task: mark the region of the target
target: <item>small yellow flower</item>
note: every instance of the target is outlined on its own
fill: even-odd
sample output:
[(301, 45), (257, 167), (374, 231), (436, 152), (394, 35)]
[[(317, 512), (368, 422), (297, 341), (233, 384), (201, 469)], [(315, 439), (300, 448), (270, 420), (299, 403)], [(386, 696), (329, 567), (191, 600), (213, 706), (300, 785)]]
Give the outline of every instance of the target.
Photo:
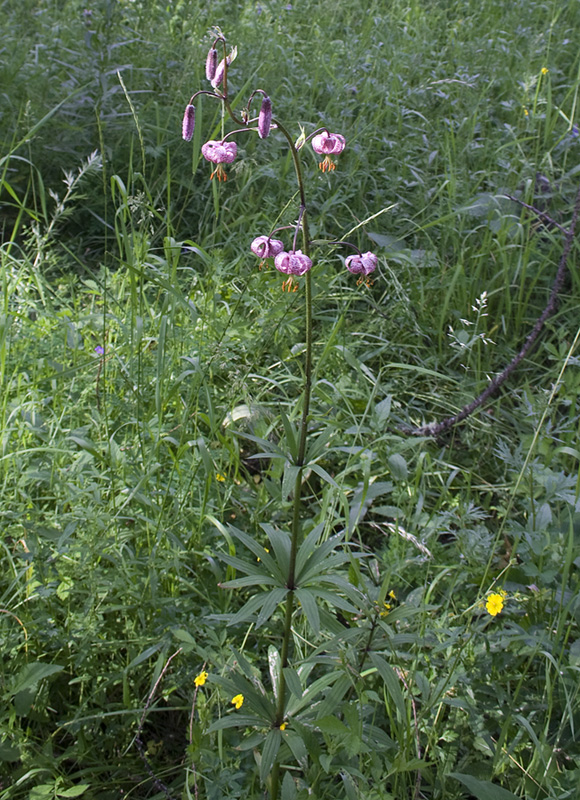
[(203, 686), (206, 682), (208, 677), (208, 672), (206, 671), (201, 671), (196, 677), (194, 681), (195, 686), (199, 687)]
[(219, 482), (223, 482), (227, 479), (226, 478), (223, 474), (219, 473), (216, 473), (216, 480)]
[(280, 731), (284, 731), (286, 728), (288, 723), (284, 722), (279, 726)]
[(486, 610), (490, 615), (495, 617), (503, 610), (505, 599), (508, 593), (502, 590), (500, 591), (489, 595), (486, 601)]
[[(270, 551), (269, 549), (265, 547), (264, 549), (266, 553), (269, 553)], [(259, 557), (257, 557), (257, 561), (260, 562), (261, 560), (261, 558)]]
[(384, 602), (383, 605), (384, 607), (382, 611), (381, 610), (379, 616), (382, 617), (386, 617), (391, 609), (392, 609), (392, 605), (388, 603)]
[(548, 74), (549, 70), (547, 67), (542, 67), (541, 72), (542, 75), (544, 75)]
[(243, 704), (244, 700), (244, 696), (242, 694), (238, 694), (232, 698), (231, 703), (235, 706), (236, 710), (240, 709)]
[(387, 596), (393, 600), (396, 600), (396, 595), (394, 591), (395, 590), (390, 590)]
[(527, 108), (525, 107), (523, 107), (523, 112), (526, 117), (530, 116), (529, 115), (529, 112)]

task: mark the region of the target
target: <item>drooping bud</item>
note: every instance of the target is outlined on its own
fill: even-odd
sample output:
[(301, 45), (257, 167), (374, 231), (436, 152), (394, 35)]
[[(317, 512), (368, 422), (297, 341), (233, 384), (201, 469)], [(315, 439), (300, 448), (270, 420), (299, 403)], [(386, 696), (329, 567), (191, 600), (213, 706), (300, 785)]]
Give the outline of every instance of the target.
[(282, 241), (262, 235), (253, 240), (251, 247), (253, 253), (260, 258), (274, 257), (284, 250), (284, 245)]
[(346, 268), (353, 274), (358, 274), (362, 273), (366, 276), (375, 271), (378, 259), (376, 255), (370, 251), (360, 255), (353, 255), (346, 258), (345, 263)]
[(212, 87), (215, 89), (219, 87), (223, 80), (225, 72), (226, 67), (231, 63), (231, 59), (229, 55), (226, 59), (222, 59), (217, 66), (215, 71), (214, 76), (211, 80)]
[(265, 138), (269, 135), (272, 118), (272, 106), (270, 98), (264, 94), (258, 120), (258, 133), (260, 138)]
[(182, 127), (182, 136), (185, 141), (191, 141), (194, 132), (195, 124), (195, 107), (189, 103), (186, 107), (183, 118)]
[(214, 78), (216, 73), (217, 65), (217, 60), (218, 54), (216, 48), (212, 47), (209, 51), (206, 60), (206, 76), (207, 80), (211, 82)]

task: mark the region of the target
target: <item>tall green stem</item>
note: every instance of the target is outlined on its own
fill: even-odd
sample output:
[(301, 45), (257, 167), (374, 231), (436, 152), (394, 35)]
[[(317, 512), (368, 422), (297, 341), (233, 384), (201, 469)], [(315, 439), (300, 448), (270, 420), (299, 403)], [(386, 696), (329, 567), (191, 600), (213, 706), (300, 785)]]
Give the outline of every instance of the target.
[[(312, 293), (311, 274), (307, 271), (305, 279), (305, 335), (306, 343), (302, 413), (299, 432), (298, 452), (295, 464), (298, 468), (295, 481), (291, 533), (291, 547), (287, 580), (286, 585), (287, 589), (284, 628), (281, 652), (281, 667), (278, 684), (278, 691), (275, 726), (279, 728), (283, 724), (286, 704), (286, 686), (284, 670), (288, 666), (292, 627), (292, 620), (295, 602), (295, 571), (299, 537), (302, 482), (307, 440), (312, 377)], [(300, 198), (300, 212), (298, 224), (302, 231), (302, 251), (306, 256), (310, 256), (310, 240), (304, 182), (298, 151), (290, 134), (278, 120), (271, 121), (287, 140), (295, 169)], [(227, 61), (223, 79), (223, 102), (229, 116), (239, 125), (246, 123), (234, 113), (230, 104), (227, 89)], [(270, 792), (271, 800), (277, 800), (279, 789), (280, 765), (278, 761), (273, 766), (270, 778)], [(226, 45), (223, 39), (224, 59), (226, 59)]]
[[(305, 278), (305, 328), (306, 350), (305, 354), (303, 398), (297, 458), (295, 464), (298, 468), (295, 481), (291, 533), (291, 547), (287, 580), (286, 584), (287, 588), (285, 616), (281, 655), (281, 669), (279, 679), (275, 726), (279, 727), (283, 723), (286, 703), (286, 686), (284, 669), (288, 666), (295, 596), (295, 571), (300, 529), (300, 519), (302, 480), (307, 440), (312, 377), (312, 294), (311, 273), (307, 272)], [(274, 122), (287, 140), (294, 163), (301, 203), (300, 220), (303, 242), (302, 249), (304, 254), (310, 256), (310, 242), (305, 192), (300, 160), (298, 152), (288, 131), (275, 119)], [(277, 761), (272, 769), (270, 791), (271, 800), (277, 800), (279, 788), (280, 765)]]

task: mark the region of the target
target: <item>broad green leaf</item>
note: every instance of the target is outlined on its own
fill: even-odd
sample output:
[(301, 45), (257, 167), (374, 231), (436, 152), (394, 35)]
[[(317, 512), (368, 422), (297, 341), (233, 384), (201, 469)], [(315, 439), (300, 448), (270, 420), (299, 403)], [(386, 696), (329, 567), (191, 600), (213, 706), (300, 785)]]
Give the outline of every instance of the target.
[(63, 670), (63, 666), (38, 662), (33, 662), (24, 666), (13, 680), (11, 691), (13, 695), (34, 687), (42, 680)]
[(289, 771), (286, 771), (282, 783), (282, 800), (295, 800), (297, 792), (296, 789), (296, 785)]
[(391, 473), (396, 480), (406, 480), (408, 476), (408, 470), (406, 461), (402, 455), (396, 453), (390, 456), (387, 459)]
[(283, 473), (281, 493), (283, 499), (288, 498), (295, 489), (296, 483), (296, 479), (302, 468), (286, 462)]
[(260, 779), (262, 784), (264, 784), (271, 771), (276, 759), (281, 743), (281, 733), (278, 727), (269, 731), (266, 737), (262, 750), (262, 754), (260, 766)]
[(461, 782), (478, 800), (521, 800), (515, 794), (489, 781), (484, 781), (467, 774), (455, 773), (450, 773), (450, 776)]
[(57, 797), (62, 798), (67, 798), (78, 797), (82, 795), (86, 790), (90, 788), (90, 784), (79, 784), (64, 790), (57, 790)]
[(292, 694), (297, 698), (301, 698), (303, 694), (302, 685), (298, 674), (294, 669), (287, 667), (283, 669), (286, 685)]

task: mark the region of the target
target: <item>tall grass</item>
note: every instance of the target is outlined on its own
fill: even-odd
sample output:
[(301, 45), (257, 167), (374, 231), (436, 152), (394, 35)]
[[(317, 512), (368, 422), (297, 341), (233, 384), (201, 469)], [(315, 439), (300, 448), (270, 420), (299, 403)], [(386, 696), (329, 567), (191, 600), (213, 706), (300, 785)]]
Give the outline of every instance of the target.
[[(260, 797), (260, 732), (208, 729), (231, 711), (230, 696), (220, 683), (240, 671), (269, 688), (268, 647), (277, 640), (278, 617), (255, 632), (255, 621), (227, 626), (224, 615), (237, 613), (250, 594), (218, 586), (236, 575), (220, 556), (241, 557), (240, 543), (228, 537), (229, 523), (268, 544), (259, 524), (284, 525), (290, 513), (281, 464), (266, 462), (244, 434), (275, 442), (283, 436), (280, 409), (292, 416), (299, 386), (302, 346), (301, 295), (283, 295), (274, 271), (257, 271), (248, 247), (288, 203), (291, 162), (277, 141), (245, 142), (224, 186), (210, 184), (199, 146), (220, 129), (219, 107), (202, 100), (192, 149), (180, 140), (180, 118), (193, 87), (201, 86), (211, 26), (219, 25), (240, 48), (229, 79), (243, 98), (256, 83), (269, 92), (281, 117), (297, 126), (325, 123), (348, 139), (335, 175), (318, 179), (315, 160), (306, 158), (313, 238), (339, 238), (371, 215), (383, 212), (354, 234), (361, 247), (380, 253), (379, 275), (368, 291), (349, 282), (338, 256), (317, 264), (313, 288), (315, 373), (312, 423), (332, 429), (321, 463), (340, 490), (310, 474), (305, 490), (308, 513), (330, 535), (346, 527), (353, 547), (348, 579), (364, 599), (357, 613), (324, 606), (318, 636), (300, 614), (294, 621), (294, 644), (305, 690), (320, 678), (315, 723), (303, 708), (289, 726), (282, 797), (476, 798), (574, 799), (580, 776), (578, 713), (579, 625), (577, 278), (575, 269), (540, 342), (495, 400), (441, 442), (405, 436), (402, 429), (456, 413), (517, 353), (548, 298), (564, 238), (504, 194), (540, 207), (564, 227), (569, 221), (578, 178), (578, 7), (560, 2), (352, 3), (192, 3), (102, 2), (92, 5), (24, 0), (4, 4), (0, 73), (4, 104), (0, 124), (1, 281), (0, 630), (1, 641), (0, 798), (162, 796), (185, 797)], [(492, 618), (480, 603), (499, 589), (509, 593), (503, 612)], [(195, 688), (194, 678), (204, 669), (219, 681)]]

